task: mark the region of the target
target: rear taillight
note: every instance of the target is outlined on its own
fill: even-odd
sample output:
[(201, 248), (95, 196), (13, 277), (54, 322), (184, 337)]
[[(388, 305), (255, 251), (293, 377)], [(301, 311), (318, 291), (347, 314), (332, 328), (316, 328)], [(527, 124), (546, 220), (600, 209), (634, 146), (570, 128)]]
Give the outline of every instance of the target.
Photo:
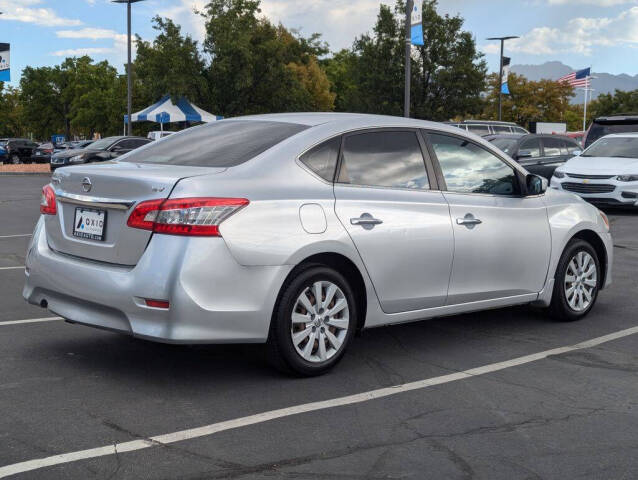
[(40, 206), (40, 213), (47, 215), (56, 215), (57, 211), (56, 204), (56, 197), (54, 189), (49, 185), (45, 185), (42, 190), (42, 194)]
[(219, 229), (219, 224), (240, 209), (249, 204), (249, 200), (242, 198), (199, 198), (162, 199), (146, 201), (138, 204), (130, 215), (127, 223), (128, 227), (143, 229), (165, 234), (193, 236), (220, 236)]

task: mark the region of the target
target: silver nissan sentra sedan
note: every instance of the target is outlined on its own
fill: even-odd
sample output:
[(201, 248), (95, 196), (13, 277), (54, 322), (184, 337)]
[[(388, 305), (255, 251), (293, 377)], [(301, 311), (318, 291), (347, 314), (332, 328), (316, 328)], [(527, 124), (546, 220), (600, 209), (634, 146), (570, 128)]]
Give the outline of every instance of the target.
[(28, 249), (24, 298), (72, 322), (123, 332), (149, 340), (183, 343), (265, 342), (275, 365), (302, 376), (324, 373), (339, 361), (358, 329), (520, 304), (546, 307), (558, 320), (578, 320), (593, 308), (599, 291), (611, 283), (612, 243), (606, 215), (572, 194), (547, 188), (546, 181), (527, 172), (488, 142), (451, 126), (411, 119), (357, 114), (311, 113), (262, 115), (230, 119), (185, 130), (131, 152), (114, 162), (58, 169), (43, 189), (40, 218)]

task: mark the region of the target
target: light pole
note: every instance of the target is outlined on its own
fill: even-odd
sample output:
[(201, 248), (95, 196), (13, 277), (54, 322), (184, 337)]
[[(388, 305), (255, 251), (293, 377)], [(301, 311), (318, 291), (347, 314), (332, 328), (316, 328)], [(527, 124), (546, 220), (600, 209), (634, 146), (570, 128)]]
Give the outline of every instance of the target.
[(499, 92), (499, 101), (498, 120), (500, 121), (502, 118), (502, 88), (503, 66), (503, 62), (504, 44), (505, 40), (520, 38), (517, 36), (506, 36), (504, 37), (491, 37), (486, 40), (500, 40), (500, 57), (499, 80), (499, 86), (498, 84)]
[(404, 117), (410, 117), (410, 102), (411, 68), (411, 15), (413, 7), (413, 0), (407, 0), (406, 4), (405, 47), (405, 74), (404, 97)]
[(132, 110), (132, 76), (131, 53), (131, 4), (139, 2), (144, 0), (112, 0), (113, 3), (127, 3), (127, 32), (128, 36), (127, 45), (128, 48), (127, 65), (127, 135), (132, 135), (132, 124), (131, 120)]

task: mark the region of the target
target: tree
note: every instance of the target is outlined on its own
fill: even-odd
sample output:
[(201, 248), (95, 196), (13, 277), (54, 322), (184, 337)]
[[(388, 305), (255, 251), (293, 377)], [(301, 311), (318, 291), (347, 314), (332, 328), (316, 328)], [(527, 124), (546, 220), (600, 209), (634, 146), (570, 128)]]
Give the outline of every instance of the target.
[[(475, 41), (471, 33), (462, 30), (464, 20), (459, 16), (439, 15), (436, 10), (437, 0), (429, 0), (422, 3), (423, 25), (425, 45), (416, 47), (414, 58), (412, 81), (412, 107), (413, 115), (419, 118), (426, 118), (434, 120), (447, 120), (455, 116), (472, 116), (479, 113), (482, 109), (481, 93), (485, 90), (487, 66), (482, 54), (477, 50)], [(403, 2), (397, 2), (398, 13), (404, 10)]]
[(188, 35), (182, 35), (180, 26), (175, 24), (171, 19), (154, 16), (153, 21), (153, 27), (158, 33), (152, 43), (143, 40), (137, 35), (137, 51), (134, 69), (136, 77), (136, 104), (141, 108), (157, 101), (163, 96), (168, 94), (175, 100), (183, 96), (204, 108), (209, 107), (210, 99), (205, 73), (205, 62), (199, 51), (197, 42)]
[[(526, 127), (530, 121), (563, 122), (574, 122), (573, 115), (566, 115), (570, 108), (569, 100), (573, 95), (573, 89), (570, 85), (552, 80), (529, 81), (525, 77), (510, 73), (508, 80), (510, 95), (503, 95), (502, 110), (502, 120), (511, 121)], [(483, 118), (492, 119), (497, 118), (498, 110), (498, 93), (500, 89), (499, 75), (495, 73), (490, 75), (488, 81), (489, 85), (484, 104)]]
[[(411, 70), (411, 113), (413, 117), (440, 120), (479, 113), (482, 107), (480, 96), (485, 87), (486, 65), (470, 33), (462, 30), (463, 20), (460, 16), (440, 16), (436, 10), (437, 2), (433, 0), (423, 1), (423, 19), (425, 46), (413, 47)], [(404, 53), (405, 1), (397, 0), (394, 9), (382, 4), (372, 34), (365, 34), (357, 38), (350, 50), (343, 50), (324, 62), (336, 96), (337, 109), (363, 112), (403, 115), (405, 57)]]
[(327, 51), (317, 34), (304, 38), (296, 32), (288, 30), (281, 25), (275, 26), (260, 15), (259, 0), (211, 0), (201, 13), (205, 19), (206, 33), (204, 47), (211, 59), (207, 74), (215, 111), (227, 116), (272, 112), (314, 110), (332, 110), (334, 97), (331, 93), (325, 72), (319, 66), (317, 57)]
[(614, 93), (604, 94), (599, 95), (596, 99), (591, 102), (590, 109), (592, 116), (600, 116), (624, 113), (634, 113), (638, 112), (638, 90), (628, 91), (623, 91), (616, 89)]
[(22, 105), (20, 101), (20, 91), (13, 87), (9, 86), (5, 89), (3, 82), (0, 82), (0, 112), (3, 112), (0, 116), (0, 137), (20, 137), (26, 135), (23, 125), (22, 119), (23, 115), (22, 110)]
[(85, 56), (77, 58), (67, 58), (61, 64), (54, 67), (26, 67), (23, 71), (20, 84), (20, 101), (22, 105), (24, 126), (38, 138), (43, 139), (54, 133), (64, 133), (69, 139), (73, 134), (90, 137), (93, 133), (112, 134), (119, 131), (123, 120), (125, 92), (122, 88), (122, 82), (115, 69), (105, 61), (94, 64), (90, 57)]

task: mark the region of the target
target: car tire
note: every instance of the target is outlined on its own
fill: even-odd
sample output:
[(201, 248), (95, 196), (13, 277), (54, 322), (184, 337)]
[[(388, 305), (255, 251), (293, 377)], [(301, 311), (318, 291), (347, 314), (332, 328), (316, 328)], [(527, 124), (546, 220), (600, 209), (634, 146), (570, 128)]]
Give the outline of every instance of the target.
[[(548, 309), (551, 316), (555, 319), (561, 321), (575, 321), (584, 317), (594, 306), (597, 298), (600, 285), (601, 274), (600, 263), (595, 249), (587, 242), (581, 239), (572, 239), (565, 248), (557, 266), (551, 304)], [(592, 265), (596, 270), (591, 270)]]
[[(358, 311), (353, 291), (345, 277), (335, 270), (322, 264), (309, 264), (298, 268), (283, 285), (273, 312), (267, 347), (269, 359), (272, 365), (282, 372), (299, 376), (316, 376), (326, 373), (340, 361), (350, 342), (357, 326)], [(322, 296), (321, 303), (317, 306), (315, 291), (320, 291)]]
[(11, 163), (14, 164), (18, 164), (22, 162), (20, 162), (20, 158), (17, 154), (13, 154), (11, 157)]

